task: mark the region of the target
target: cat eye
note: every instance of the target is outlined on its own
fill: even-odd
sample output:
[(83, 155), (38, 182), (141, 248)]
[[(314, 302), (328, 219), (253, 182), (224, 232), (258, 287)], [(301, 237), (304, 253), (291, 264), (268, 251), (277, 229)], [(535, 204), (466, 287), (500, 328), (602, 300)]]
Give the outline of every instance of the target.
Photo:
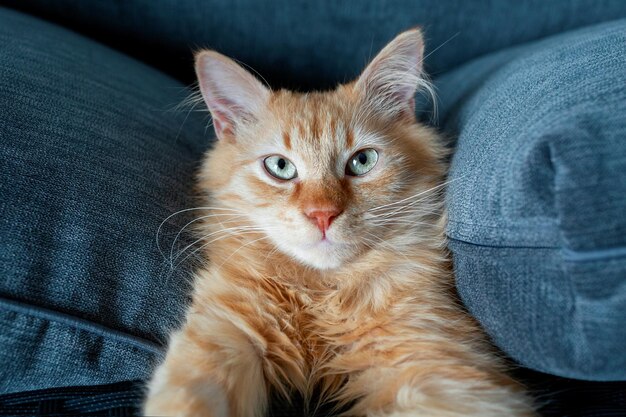
[(295, 165), (290, 161), (284, 157), (277, 155), (273, 155), (264, 159), (263, 163), (268, 173), (274, 177), (281, 180), (290, 180), (297, 177), (297, 171)]
[(346, 166), (345, 173), (352, 176), (361, 176), (367, 173), (373, 169), (376, 164), (378, 160), (378, 152), (373, 149), (364, 149), (357, 152), (351, 156)]

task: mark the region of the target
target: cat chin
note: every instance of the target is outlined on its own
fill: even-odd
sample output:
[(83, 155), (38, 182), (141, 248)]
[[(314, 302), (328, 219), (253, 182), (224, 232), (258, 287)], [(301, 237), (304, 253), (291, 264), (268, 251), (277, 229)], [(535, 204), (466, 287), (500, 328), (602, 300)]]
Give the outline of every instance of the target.
[(352, 253), (349, 246), (345, 244), (333, 243), (326, 241), (322, 241), (311, 245), (288, 245), (283, 242), (277, 243), (282, 252), (288, 255), (297, 262), (310, 267), (321, 270), (328, 270), (338, 268), (342, 266)]
[(343, 245), (324, 242), (306, 247), (301, 247), (293, 246), (282, 248), (284, 252), (289, 255), (297, 261), (307, 266), (320, 270), (330, 270), (338, 268), (342, 266), (346, 260), (349, 249)]
[(330, 270), (338, 268), (343, 264), (342, 260), (330, 257), (320, 257), (316, 259), (304, 259), (300, 258), (299, 261), (308, 266), (321, 270)]

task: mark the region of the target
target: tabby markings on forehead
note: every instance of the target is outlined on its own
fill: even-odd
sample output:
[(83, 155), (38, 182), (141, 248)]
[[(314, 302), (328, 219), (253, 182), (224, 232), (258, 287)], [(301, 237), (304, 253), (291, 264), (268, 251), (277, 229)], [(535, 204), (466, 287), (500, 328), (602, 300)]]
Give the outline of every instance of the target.
[(335, 118), (331, 118), (330, 121), (330, 136), (334, 138), (335, 136), (336, 138), (337, 126), (337, 122)]
[(286, 149), (291, 150), (291, 140), (290, 135), (288, 131), (284, 131), (283, 134), (283, 141)]
[(301, 121), (297, 122), (298, 132), (300, 139), (304, 139), (306, 136), (306, 130), (303, 122)]
[(346, 130), (346, 146), (348, 149), (353, 147), (354, 143), (354, 133), (352, 129), (348, 128)]
[(341, 144), (348, 150), (352, 150), (357, 142), (354, 137), (359, 138), (360, 135), (355, 132), (352, 126), (345, 124), (333, 117), (326, 123), (323, 123), (319, 116), (315, 114), (309, 120), (298, 118), (294, 123), (293, 129), (286, 129), (282, 134), (282, 138), (284, 146), (288, 150), (292, 150), (292, 133), (296, 132), (296, 137), (300, 140), (315, 140), (320, 141), (326, 133), (329, 139)]
[(322, 135), (323, 131), (323, 129), (320, 123), (319, 122), (319, 115), (317, 112), (313, 112), (312, 120), (311, 125), (311, 132), (314, 139), (320, 139)]

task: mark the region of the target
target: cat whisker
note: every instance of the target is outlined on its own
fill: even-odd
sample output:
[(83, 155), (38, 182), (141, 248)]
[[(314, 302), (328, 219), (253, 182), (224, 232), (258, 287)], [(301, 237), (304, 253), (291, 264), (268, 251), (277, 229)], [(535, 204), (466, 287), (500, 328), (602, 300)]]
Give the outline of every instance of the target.
[(375, 226), (387, 226), (396, 225), (417, 226), (424, 226), (428, 227), (432, 226), (432, 223), (413, 220), (396, 220), (392, 219), (384, 222), (372, 222), (371, 224)]
[(382, 223), (393, 220), (406, 221), (432, 221), (433, 217), (440, 217), (442, 214), (442, 210), (438, 211), (428, 211), (428, 212), (413, 208), (405, 208), (401, 211), (395, 212), (380, 216), (374, 217), (367, 219), (369, 222), (374, 224), (378, 222)]
[[(176, 257), (170, 260), (171, 265), (183, 254), (190, 248), (212, 236), (222, 234), (226, 235), (223, 237), (232, 236), (236, 234), (232, 232), (251, 231), (262, 231), (262, 229), (255, 226), (235, 226), (237, 227), (226, 228), (220, 229), (216, 231), (210, 233), (199, 238), (182, 249)], [(207, 245), (204, 243), (198, 250)], [(193, 252), (194, 254), (197, 250)]]
[(404, 256), (403, 254), (399, 253), (398, 254), (397, 248), (393, 247), (389, 242), (387, 242), (379, 236), (376, 235), (370, 232), (366, 231), (367, 235), (372, 237), (373, 239), (364, 238), (364, 241), (371, 243), (370, 249), (371, 247), (373, 251), (382, 246), (387, 248), (391, 251), (402, 256)]
[(208, 123), (207, 121), (207, 123), (204, 130), (204, 134), (206, 135), (209, 128), (213, 126), (213, 120), (211, 117)]
[[(260, 230), (262, 229), (255, 226), (249, 225), (237, 225), (239, 226), (228, 227), (224, 227), (213, 231), (200, 237), (193, 242), (188, 245), (183, 251), (190, 247), (194, 246), (197, 243), (202, 241), (211, 236), (222, 233), (229, 233), (236, 232), (240, 230), (245, 230), (256, 229)], [(227, 223), (229, 222), (224, 222)]]
[(239, 210), (232, 209), (223, 207), (207, 206), (203, 206), (199, 207), (195, 207), (183, 209), (175, 212), (166, 217), (160, 224), (157, 229), (156, 236), (156, 242), (157, 248), (159, 252), (164, 259), (167, 259), (161, 248), (160, 244), (159, 239), (160, 234), (163, 227), (171, 218), (183, 213), (191, 211), (200, 210), (215, 210), (230, 211), (240, 213), (244, 213)]
[(192, 104), (189, 110), (190, 111), (187, 111), (186, 115), (179, 128), (177, 134), (175, 138), (175, 142), (177, 142), (179, 138), (184, 126), (190, 115), (198, 104), (200, 103), (196, 102)]
[(370, 213), (366, 213), (362, 216), (366, 221), (373, 222), (384, 222), (390, 220), (419, 220), (434, 216), (438, 217), (442, 215), (443, 211), (442, 207), (427, 207), (425, 208), (423, 204), (417, 205), (409, 204), (397, 208), (388, 212), (382, 212), (374, 214)]
[(412, 206), (419, 203), (427, 201), (431, 199), (431, 195), (424, 196), (416, 200), (411, 200), (418, 197), (418, 195), (414, 195), (409, 199), (403, 199), (403, 200), (388, 204), (383, 206), (379, 206), (373, 209), (368, 210), (365, 212), (372, 214), (381, 214), (390, 213), (394, 210), (398, 210), (404, 208)]
[[(381, 214), (388, 217), (400, 212), (404, 209), (414, 206), (427, 200), (435, 196), (433, 193), (442, 192), (446, 186), (456, 181), (460, 180), (465, 176), (461, 176), (454, 179), (449, 180), (421, 192), (394, 202), (378, 206), (367, 210), (366, 212), (370, 215), (381, 215)], [(440, 206), (440, 201), (435, 205)], [(385, 210), (392, 210), (386, 213)], [(423, 197), (416, 200), (417, 197)], [(395, 207), (400, 204), (402, 204), (398, 207)]]
[(269, 239), (269, 236), (265, 235), (260, 238), (256, 239), (253, 240), (241, 246), (230, 255), (219, 265), (217, 269), (219, 270), (229, 259), (242, 249), (252, 244), (265, 239)]
[(185, 229), (192, 224), (205, 219), (212, 218), (228, 216), (230, 219), (237, 218), (234, 220), (228, 221), (224, 223), (218, 219), (218, 222), (222, 225), (225, 223), (230, 223), (242, 221), (238, 219), (247, 216), (243, 214), (221, 213), (209, 214), (211, 215), (200, 216), (192, 220), (183, 226), (179, 231), (175, 237), (171, 245), (170, 255), (170, 259), (172, 259), (175, 246), (180, 236)]
[(198, 83), (194, 82), (191, 86), (182, 88), (188, 92), (187, 96), (169, 110), (176, 112), (181, 111), (190, 106), (195, 106), (200, 103), (204, 102)]
[(367, 210), (369, 212), (376, 212), (386, 208), (391, 207), (404, 202), (412, 200), (420, 196), (437, 191), (449, 184), (452, 181), (448, 181), (443, 183), (425, 190), (418, 193), (394, 202), (378, 206)]
[[(421, 218), (425, 216), (432, 215), (440, 215), (442, 211), (440, 207), (426, 208), (422, 206), (417, 207), (414, 205), (407, 205), (400, 208), (391, 212), (373, 213), (365, 213), (364, 218), (368, 220), (373, 219), (371, 220), (383, 219), (381, 220), (392, 218), (409, 218), (416, 217)], [(440, 204), (435, 205), (440, 206)]]
[(264, 259), (264, 262), (268, 262), (266, 261), (275, 253), (279, 250), (279, 247), (274, 244), (273, 245), (273, 249), (270, 251), (268, 253)]
[[(210, 244), (229, 237), (236, 236), (241, 236), (248, 235), (256, 233), (264, 233), (264, 231), (259, 229), (260, 230), (247, 230), (239, 231), (236, 233), (226, 233), (201, 245), (186, 256), (174, 266), (171, 267), (175, 268), (180, 265), (187, 259)], [(184, 252), (187, 248), (182, 252), (180, 253), (174, 261), (180, 257)]]

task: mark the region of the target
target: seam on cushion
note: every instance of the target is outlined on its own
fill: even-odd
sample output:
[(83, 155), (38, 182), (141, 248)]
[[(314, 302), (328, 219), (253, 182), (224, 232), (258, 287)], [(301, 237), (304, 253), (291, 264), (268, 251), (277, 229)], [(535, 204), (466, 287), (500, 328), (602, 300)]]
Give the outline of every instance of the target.
[(86, 331), (102, 337), (114, 340), (160, 355), (164, 355), (164, 349), (159, 345), (148, 340), (116, 330), (70, 315), (45, 308), (1, 297), (0, 298), (0, 308), (1, 308), (54, 322), (65, 324), (76, 329)]
[(447, 239), (456, 242), (465, 243), (466, 245), (479, 246), (484, 248), (503, 249), (561, 249), (557, 246), (526, 246), (522, 245), (518, 246), (510, 245), (488, 245), (483, 243), (479, 243), (469, 242), (465, 240), (455, 238), (450, 236), (451, 235), (446, 234)]
[[(561, 232), (557, 225), (551, 222), (531, 227), (527, 226), (514, 226), (490, 225), (478, 223), (473, 223), (448, 219), (446, 227), (446, 235), (452, 239), (456, 239), (465, 243), (489, 247), (505, 247), (548, 248), (557, 249), (562, 247), (559, 243), (561, 239)], [(527, 239), (527, 234), (522, 240), (526, 241), (526, 244), (518, 245), (508, 243), (503, 245), (487, 243), (480, 243), (463, 240), (467, 238), (473, 239), (471, 230), (475, 230), (477, 228), (488, 229), (489, 237), (484, 237), (480, 240), (490, 240), (494, 237), (514, 234), (520, 231), (528, 233), (528, 231), (534, 231), (544, 236), (548, 235), (549, 239), (543, 239), (543, 241), (549, 241), (550, 243), (535, 245), (536, 238)], [(491, 231), (497, 231), (492, 235)]]
[(608, 259), (626, 257), (626, 247), (620, 247), (597, 250), (589, 251), (576, 251), (559, 247), (549, 246), (526, 246), (522, 245), (518, 246), (508, 245), (495, 245), (475, 243), (452, 237), (446, 233), (446, 238), (450, 241), (457, 242), (468, 245), (496, 249), (546, 249), (561, 250), (563, 259), (568, 262), (588, 262)]
[[(481, 227), (493, 229), (501, 229), (504, 227), (500, 225), (493, 225), (485, 224), (478, 222), (479, 223), (473, 222), (468, 222), (448, 219), (447, 224), (458, 224), (475, 227)], [(542, 226), (540, 230), (545, 230), (545, 227), (557, 227), (551, 222), (546, 222), (546, 224)], [(513, 226), (515, 227), (507, 226), (511, 229), (519, 229), (528, 230), (528, 227), (524, 226)]]
[(526, 246), (522, 245), (518, 246), (510, 245), (497, 245), (483, 244), (471, 242), (456, 238), (451, 237), (450, 235), (446, 234), (447, 239), (450, 241), (458, 242), (469, 245), (480, 247), (492, 248), (497, 249), (554, 249), (552, 250), (560, 249), (560, 247), (550, 246)]
[(614, 248), (609, 248), (597, 250), (585, 251), (577, 251), (569, 249), (563, 249), (563, 256), (564, 260), (571, 262), (584, 262), (608, 259), (613, 258), (626, 257), (626, 247), (616, 247)]

